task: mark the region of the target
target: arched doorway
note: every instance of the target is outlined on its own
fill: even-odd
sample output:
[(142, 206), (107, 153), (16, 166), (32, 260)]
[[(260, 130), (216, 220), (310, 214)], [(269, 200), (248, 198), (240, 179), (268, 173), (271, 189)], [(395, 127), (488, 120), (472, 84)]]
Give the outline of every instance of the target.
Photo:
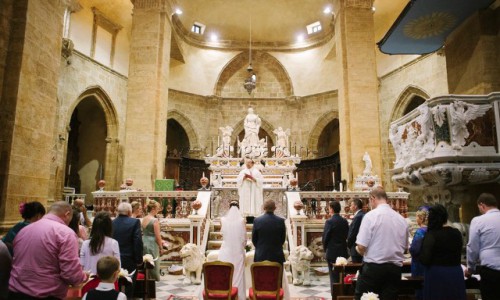
[(96, 190), (96, 184), (100, 179), (104, 179), (107, 141), (108, 132), (105, 113), (96, 96), (87, 96), (80, 101), (72, 113), (69, 127), (70, 127), (66, 160), (66, 166), (65, 186), (74, 187), (77, 193), (86, 194), (89, 200), (91, 193)]
[(340, 136), (339, 131), (339, 119), (333, 119), (325, 126), (320, 135), (318, 141), (317, 149), (318, 153), (317, 156), (318, 158), (330, 156), (339, 151)]
[(190, 148), (190, 141), (185, 129), (179, 122), (174, 119), (167, 119), (167, 137), (166, 141), (167, 147), (167, 156), (165, 168), (165, 172), (164, 177), (170, 179), (175, 179), (179, 184), (180, 174), (180, 170), (181, 160), (183, 156), (188, 156)]

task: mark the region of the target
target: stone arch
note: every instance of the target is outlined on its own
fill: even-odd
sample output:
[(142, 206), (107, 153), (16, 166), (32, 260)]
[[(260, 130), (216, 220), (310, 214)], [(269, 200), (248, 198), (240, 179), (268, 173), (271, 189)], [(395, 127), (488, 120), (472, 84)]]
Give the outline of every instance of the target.
[[(291, 79), (288, 73), (280, 61), (267, 52), (259, 51), (252, 51), (252, 65), (257, 75), (257, 79), (259, 76), (259, 68), (264, 67), (271, 71), (276, 77), (283, 79), (281, 83), (281, 87), (284, 91), (286, 97), (294, 95), (293, 87)], [(243, 51), (231, 59), (223, 68), (219, 75), (214, 88), (214, 96), (222, 97), (224, 87), (235, 73), (248, 66), (249, 58), (249, 52)], [(257, 90), (259, 87), (259, 79), (257, 80)], [(243, 81), (241, 83), (243, 86)]]
[[(262, 129), (267, 132), (271, 140), (273, 145), (276, 143), (275, 137), (272, 133), (275, 127), (270, 123), (266, 120), (259, 116), (261, 119), (261, 129)], [(233, 135), (231, 143), (232, 144), (234, 143), (237, 137), (240, 133), (240, 132), (244, 130), (244, 120), (241, 120), (233, 126)]]
[(167, 120), (172, 119), (178, 122), (184, 129), (187, 135), (192, 149), (199, 148), (200, 148), (200, 145), (198, 137), (196, 131), (195, 131), (191, 121), (185, 115), (178, 111), (174, 109), (167, 112)]
[(307, 147), (313, 151), (318, 151), (318, 146), (319, 138), (323, 130), (329, 123), (335, 119), (338, 119), (338, 111), (331, 111), (326, 113), (319, 117), (315, 124), (310, 132)]
[(411, 102), (414, 97), (417, 96), (422, 98), (426, 100), (431, 97), (422, 89), (412, 85), (408, 85), (398, 97), (396, 101), (391, 114), (391, 118), (389, 124), (394, 121), (402, 117), (406, 109)]
[(106, 150), (104, 161), (104, 178), (106, 182), (106, 188), (110, 190), (117, 190), (121, 181), (121, 173), (120, 162), (122, 153), (118, 137), (119, 122), (118, 121), (118, 115), (110, 97), (102, 87), (95, 85), (97, 86), (90, 86), (86, 89), (78, 96), (76, 101), (70, 107), (66, 120), (66, 128), (69, 130), (72, 115), (79, 104), (84, 100), (90, 97), (94, 98), (103, 111), (106, 124)]

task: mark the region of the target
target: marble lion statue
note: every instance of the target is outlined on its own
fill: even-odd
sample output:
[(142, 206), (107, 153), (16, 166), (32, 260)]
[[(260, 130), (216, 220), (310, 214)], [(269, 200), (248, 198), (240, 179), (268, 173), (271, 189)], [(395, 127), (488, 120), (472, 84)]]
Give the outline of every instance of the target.
[(201, 284), (201, 278), (202, 268), (205, 258), (196, 244), (188, 243), (183, 246), (180, 251), (180, 256), (182, 260), (184, 271), (185, 278), (183, 282), (185, 284)]
[[(289, 260), (291, 265), (293, 278), (293, 285), (310, 285), (311, 283), (309, 277), (310, 262), (314, 257), (313, 252), (306, 247), (301, 245), (296, 248), (290, 253)], [(301, 276), (298, 275), (301, 273)]]

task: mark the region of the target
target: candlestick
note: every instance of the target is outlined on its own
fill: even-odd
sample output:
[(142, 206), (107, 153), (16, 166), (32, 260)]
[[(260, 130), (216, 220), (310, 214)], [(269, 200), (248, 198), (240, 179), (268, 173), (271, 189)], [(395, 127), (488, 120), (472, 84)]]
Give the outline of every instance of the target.
[(217, 147), (221, 146), (220, 145), (220, 137), (218, 134), (217, 139), (218, 139), (217, 142)]
[(334, 190), (335, 188), (335, 176), (334, 172), (332, 172), (332, 176), (333, 184)]
[(343, 192), (343, 185), (341, 181), (339, 184), (339, 188), (340, 192)]
[(205, 177), (205, 173), (203, 171), (202, 176), (203, 177)]

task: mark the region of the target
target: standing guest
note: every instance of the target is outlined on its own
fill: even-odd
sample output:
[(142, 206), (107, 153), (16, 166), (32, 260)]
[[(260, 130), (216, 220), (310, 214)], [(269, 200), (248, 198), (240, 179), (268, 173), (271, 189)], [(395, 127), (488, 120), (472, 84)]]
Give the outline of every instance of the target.
[[(147, 210), (148, 214), (142, 219), (143, 241), (144, 247), (143, 254), (151, 254), (155, 259), (159, 257), (163, 252), (163, 242), (161, 237), (160, 228), (159, 222), (156, 216), (161, 210), (160, 204), (154, 200), (149, 200), (147, 206)], [(160, 258), (154, 263), (154, 269), (149, 272), (150, 279), (160, 281)]]
[[(78, 248), (80, 252), (84, 239), (85, 241), (88, 237), (86, 231), (86, 230), (83, 225), (79, 225), (79, 221), (80, 213), (78, 210), (73, 207), (72, 209), (73, 215), (73, 216), (68, 226), (74, 231), (78, 238)], [(82, 232), (82, 228), (84, 229)]]
[(385, 191), (382, 187), (376, 187), (369, 192), (369, 202), (373, 210), (364, 215), (356, 241), (357, 246), (356, 250), (363, 256), (364, 263), (361, 269), (356, 286), (355, 293), (356, 299), (359, 300), (364, 292), (372, 292), (379, 294), (381, 299), (388, 300), (397, 299), (398, 289), (398, 285), (401, 278), (401, 271), (404, 258), (404, 253), (408, 247), (408, 225), (404, 218), (387, 204), (387, 195)]
[(492, 194), (484, 193), (478, 197), (477, 203), (481, 216), (473, 218), (470, 225), (469, 242), (467, 246), (467, 256), (468, 274), (478, 272), (481, 278), (480, 283), (481, 296), (483, 300), (499, 299), (500, 295), (500, 214), (497, 200)]
[(282, 218), (275, 215), (274, 212), (276, 208), (276, 203), (272, 200), (265, 200), (263, 207), (265, 213), (254, 220), (252, 232), (252, 241), (255, 248), (254, 262), (258, 262), (266, 260), (282, 264), (285, 260), (283, 249), (283, 245), (286, 237), (286, 233), (285, 220)]
[(9, 299), (24, 299), (43, 298), (64, 299), (68, 291), (68, 285), (78, 285), (88, 280), (88, 275), (82, 269), (79, 263), (77, 238), (73, 230), (68, 225), (72, 217), (72, 207), (66, 202), (60, 201), (55, 203), (49, 208), (49, 213), (39, 221), (29, 225), (19, 232), (14, 241), (14, 256), (9, 286)]
[(112, 256), (104, 256), (99, 259), (96, 266), (97, 272), (100, 282), (96, 288), (88, 291), (83, 297), (82, 300), (98, 300), (102, 299), (111, 300), (125, 300), (127, 299), (126, 295), (120, 292), (115, 290), (115, 283), (118, 278), (120, 270), (120, 264), (119, 260)]
[(131, 217), (134, 218), (142, 218), (143, 216), (143, 211), (141, 203), (137, 201), (132, 201), (134, 202), (131, 202), (132, 209), (132, 213)]
[[(143, 259), (143, 244), (142, 240), (140, 220), (130, 217), (132, 213), (132, 208), (130, 204), (126, 202), (123, 202), (118, 205), (117, 209), (118, 217), (115, 218), (112, 223), (113, 229), (113, 238), (118, 242), (119, 246), (121, 266), (130, 273), (134, 272), (138, 266), (142, 265)], [(133, 280), (132, 285), (127, 285), (125, 291), (126, 296), (132, 298), (134, 290), (137, 272), (136, 271), (132, 277)]]
[(85, 227), (90, 227), (91, 223), (91, 222), (87, 214), (87, 209), (84, 204), (84, 200), (79, 198), (77, 199), (75, 199), (72, 206), (80, 212), (80, 225), (87, 226)]
[(360, 263), (363, 261), (363, 257), (356, 251), (356, 240), (362, 220), (365, 214), (362, 209), (363, 203), (359, 198), (351, 199), (350, 206), (350, 211), (353, 212), (353, 220), (349, 226), (349, 230), (347, 238), (347, 247), (349, 248), (351, 259), (353, 263)]
[(438, 204), (433, 206), (429, 209), (428, 228), (423, 241), (419, 259), (425, 265), (424, 278), (423, 299), (430, 300), (446, 300), (450, 299), (457, 300), (465, 300), (466, 298), (464, 275), (461, 265), (462, 236), (459, 230), (446, 225), (448, 217), (447, 209), (442, 205)]
[[(409, 249), (412, 257), (411, 264), (411, 273), (413, 277), (420, 276), (424, 276), (424, 272), (425, 268), (421, 263), (419, 259), (420, 252), (421, 250), (422, 242), (427, 231), (428, 211), (428, 207), (421, 207), (416, 213), (416, 222), (419, 227), (416, 231)], [(416, 289), (416, 299), (419, 300), (423, 299), (422, 289)]]
[(13, 243), (14, 239), (20, 230), (26, 226), (39, 220), (44, 216), (46, 212), (45, 207), (41, 203), (37, 201), (22, 203), (19, 206), (19, 211), (21, 215), (24, 220), (18, 223), (12, 228), (8, 232), (2, 239), (2, 240), (8, 248), (12, 257), (13, 254)]
[(97, 263), (101, 257), (108, 256), (115, 256), (119, 262), (120, 260), (120, 254), (118, 242), (112, 238), (112, 221), (108, 212), (99, 212), (95, 217), (92, 226), (90, 239), (83, 242), (80, 253), (80, 260), (81, 264), (85, 270), (90, 270), (92, 274), (97, 274)]
[(0, 240), (0, 300), (4, 300), (7, 299), (8, 291), (9, 276), (10, 276), (12, 262), (12, 258), (6, 245)]
[(339, 283), (339, 273), (332, 268), (335, 263), (337, 258), (340, 257), (348, 258), (347, 245), (347, 238), (349, 227), (347, 220), (340, 216), (341, 204), (337, 201), (331, 201), (329, 204), (329, 211), (332, 217), (325, 222), (325, 224), (322, 239), (323, 246), (326, 256), (330, 278), (330, 286), (331, 288), (333, 283)]

